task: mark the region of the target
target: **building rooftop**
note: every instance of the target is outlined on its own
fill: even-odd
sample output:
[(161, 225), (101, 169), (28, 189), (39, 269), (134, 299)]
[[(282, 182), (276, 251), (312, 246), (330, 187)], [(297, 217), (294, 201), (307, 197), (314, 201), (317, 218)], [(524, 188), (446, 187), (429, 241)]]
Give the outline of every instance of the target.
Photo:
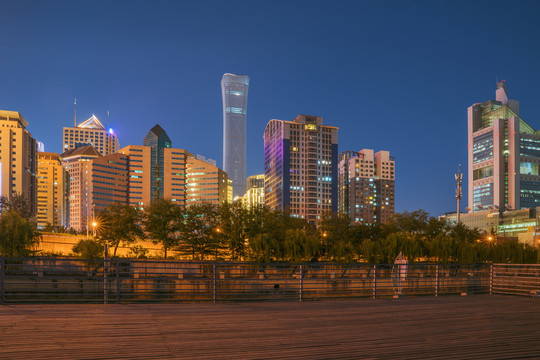
[(103, 156), (91, 145), (87, 145), (85, 146), (84, 146), (69, 150), (61, 154), (60, 156), (63, 160), (78, 156), (81, 157), (94, 157), (94, 158)]

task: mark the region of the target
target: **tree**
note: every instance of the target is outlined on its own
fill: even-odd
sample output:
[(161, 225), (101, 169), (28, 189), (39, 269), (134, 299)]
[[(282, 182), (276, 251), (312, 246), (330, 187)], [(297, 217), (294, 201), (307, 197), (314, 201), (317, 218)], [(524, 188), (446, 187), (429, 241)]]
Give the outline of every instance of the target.
[(34, 215), (31, 209), (31, 206), (29, 201), (24, 195), (20, 194), (14, 194), (9, 198), (3, 194), (0, 198), (2, 212), (7, 211), (15, 211), (19, 213), (22, 217), (28, 220), (32, 219)]
[(77, 255), (84, 259), (97, 259), (102, 258), (104, 253), (104, 249), (102, 245), (97, 241), (90, 239), (81, 239), (77, 244), (73, 246), (72, 251)]
[(319, 225), (319, 229), (321, 234), (322, 247), (324, 255), (331, 260), (341, 262), (339, 261), (351, 262), (355, 251), (352, 241), (352, 235), (349, 216), (343, 215), (338, 215), (328, 212), (323, 215)]
[(204, 260), (206, 255), (213, 254), (217, 259), (217, 253), (220, 247), (220, 232), (217, 231), (218, 227), (218, 217), (217, 208), (211, 204), (198, 204), (196, 205), (190, 205), (184, 212), (183, 217), (179, 223), (179, 231), (180, 243), (177, 249), (181, 252), (191, 254), (193, 261), (197, 255), (200, 260)]
[(0, 218), (0, 253), (10, 257), (22, 257), (30, 255), (32, 251), (30, 248), (39, 241), (40, 236), (34, 223), (23, 217), (18, 211), (12, 210), (4, 210)]
[(107, 243), (107, 245), (113, 248), (113, 256), (115, 256), (119, 245), (122, 243), (126, 246), (133, 244), (137, 237), (143, 236), (143, 231), (139, 225), (140, 215), (137, 209), (127, 204), (117, 203), (112, 203), (100, 213), (100, 228), (99, 237), (101, 241)]
[(178, 245), (179, 241), (177, 234), (179, 227), (179, 222), (183, 217), (183, 210), (171, 200), (165, 199), (157, 199), (145, 208), (143, 216), (143, 222), (145, 231), (149, 234), (155, 244), (161, 244), (164, 252), (164, 257), (166, 260), (167, 256), (168, 250)]

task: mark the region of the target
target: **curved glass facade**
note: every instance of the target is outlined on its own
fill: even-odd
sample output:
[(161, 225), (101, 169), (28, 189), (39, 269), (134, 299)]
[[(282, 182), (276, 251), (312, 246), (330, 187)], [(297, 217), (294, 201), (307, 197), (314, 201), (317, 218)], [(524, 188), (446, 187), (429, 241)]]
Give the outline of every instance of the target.
[(221, 83), (223, 104), (223, 169), (232, 181), (233, 193), (233, 198), (239, 196), (243, 196), (246, 190), (246, 126), (247, 100), (249, 84), (249, 76), (239, 76), (227, 73), (223, 75)]

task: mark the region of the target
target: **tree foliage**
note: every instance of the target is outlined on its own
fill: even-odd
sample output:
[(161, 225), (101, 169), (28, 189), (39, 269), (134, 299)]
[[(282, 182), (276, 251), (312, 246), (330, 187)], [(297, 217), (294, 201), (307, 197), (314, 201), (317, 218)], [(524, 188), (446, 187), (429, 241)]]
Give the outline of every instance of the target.
[(133, 244), (137, 237), (141, 237), (143, 232), (139, 224), (141, 217), (137, 209), (126, 204), (118, 203), (113, 203), (106, 208), (100, 213), (99, 238), (102, 243), (107, 243), (107, 245), (113, 249), (113, 256), (115, 256), (119, 245), (122, 244), (126, 246)]
[(29, 256), (32, 252), (31, 247), (37, 243), (40, 236), (34, 223), (25, 218), (16, 210), (4, 210), (0, 218), (0, 254), (11, 257), (22, 257)]

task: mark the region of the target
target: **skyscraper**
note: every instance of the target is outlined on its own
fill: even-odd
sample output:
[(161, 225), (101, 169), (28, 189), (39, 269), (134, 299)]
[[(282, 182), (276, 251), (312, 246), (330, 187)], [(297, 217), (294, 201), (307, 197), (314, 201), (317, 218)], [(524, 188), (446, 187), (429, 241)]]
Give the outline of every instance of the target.
[(370, 149), (364, 149), (358, 152), (348, 151), (340, 153), (338, 168), (339, 213), (348, 215), (352, 223), (366, 224), (385, 223), (394, 214), (395, 200), (395, 163), (388, 151), (380, 151), (376, 153)]
[(69, 150), (88, 145), (94, 146), (100, 154), (104, 156), (118, 152), (119, 146), (118, 138), (112, 129), (106, 130), (105, 128), (96, 116), (92, 115), (93, 116), (82, 123), (73, 127), (63, 127), (63, 150), (64, 152)]
[(535, 208), (540, 205), (540, 175), (539, 171), (540, 155), (540, 132), (535, 130), (519, 116), (519, 101), (508, 99), (508, 92), (505, 82), (497, 83), (496, 99), (472, 105), (468, 110), (468, 212), (474, 212), (486, 209), (513, 210)]
[(272, 120), (267, 124), (264, 134), (264, 151), (265, 165), (264, 196), (265, 205), (274, 210), (282, 210), (289, 209), (291, 216), (305, 219), (311, 222), (319, 221), (322, 214), (329, 211), (337, 212), (337, 180), (338, 144), (338, 127), (322, 125), (322, 117), (299, 115), (294, 121)]
[(249, 80), (249, 76), (239, 76), (227, 73), (224, 74), (221, 82), (223, 105), (223, 169), (232, 181), (233, 191), (233, 197), (243, 196), (246, 190), (246, 125), (247, 103)]
[(18, 112), (0, 110), (0, 195), (5, 195), (9, 200), (13, 195), (20, 194), (30, 203), (32, 213), (36, 212), (36, 200), (37, 190), (36, 186), (37, 154), (37, 142), (27, 130), (28, 123), (24, 117)]
[(164, 197), (164, 171), (165, 167), (164, 158), (164, 148), (172, 148), (172, 143), (164, 129), (157, 123), (148, 133), (144, 138), (143, 145), (151, 148), (151, 200), (162, 198)]

